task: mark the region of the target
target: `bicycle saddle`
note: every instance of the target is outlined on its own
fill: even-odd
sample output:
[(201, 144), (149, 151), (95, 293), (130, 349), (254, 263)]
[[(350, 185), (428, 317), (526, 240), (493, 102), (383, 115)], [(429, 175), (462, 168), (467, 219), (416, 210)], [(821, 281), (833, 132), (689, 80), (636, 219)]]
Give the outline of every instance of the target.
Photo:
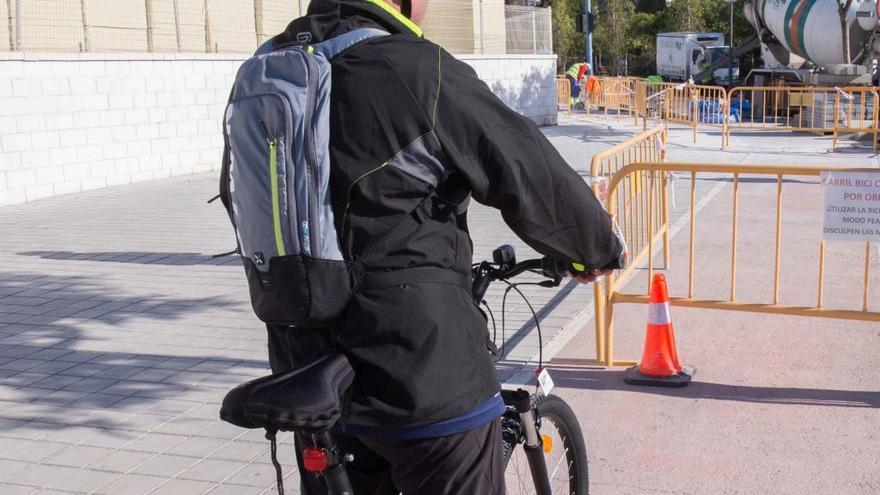
[(219, 412), (222, 420), (243, 428), (262, 428), (284, 431), (299, 431), (307, 433), (315, 433), (329, 430), (338, 420), (342, 413), (342, 396), (352, 384), (354, 372), (347, 358), (341, 354), (332, 354), (287, 372), (266, 376), (240, 385), (227, 392)]

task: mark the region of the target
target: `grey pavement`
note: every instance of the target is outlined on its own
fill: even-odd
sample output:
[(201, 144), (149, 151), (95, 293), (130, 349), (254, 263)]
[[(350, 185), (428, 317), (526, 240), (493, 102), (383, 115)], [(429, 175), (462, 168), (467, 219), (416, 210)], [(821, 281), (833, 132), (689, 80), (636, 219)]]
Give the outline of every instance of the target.
[[(263, 328), (250, 310), (242, 269), (234, 258), (211, 258), (234, 247), (231, 229), (221, 205), (204, 202), (216, 193), (216, 177), (210, 174), (136, 184), (0, 208), (0, 488), (1, 493), (212, 494), (273, 493), (274, 477), (267, 445), (259, 431), (244, 431), (218, 421), (219, 401), (230, 387), (268, 372)], [(814, 161), (832, 166), (876, 166), (876, 158), (863, 149), (864, 143), (843, 143), (851, 148), (836, 154), (826, 154), (828, 138), (791, 135), (734, 138), (734, 151), (719, 152), (712, 131), (701, 136), (700, 146), (689, 145), (687, 128), (671, 130), (669, 159), (747, 163), (780, 163), (790, 160)], [(546, 360), (559, 350), (592, 358), (587, 335), (570, 341), (591, 319), (592, 288), (567, 284), (558, 290), (523, 288), (541, 317)], [(586, 175), (591, 155), (631, 136), (639, 127), (593, 118), (589, 120), (563, 119), (562, 125), (544, 130), (572, 166)], [(511, 294), (507, 322), (508, 352), (498, 371), (503, 380), (516, 380), (538, 352), (538, 337), (525, 304)], [(535, 255), (508, 230), (495, 211), (474, 204), (469, 215), (477, 260), (490, 257), (492, 249), (503, 242), (516, 245), (520, 259)], [(626, 473), (626, 469), (600, 450), (593, 464), (600, 493), (639, 493), (607, 472)], [(283, 440), (280, 451), (289, 493), (298, 493), (291, 442)], [(606, 397), (599, 403), (570, 386), (575, 375), (559, 392), (569, 400), (612, 408)], [(499, 318), (502, 288), (494, 287), (488, 298)], [(718, 191), (714, 184), (704, 183), (699, 190), (701, 198)], [(675, 182), (678, 198), (686, 198), (687, 181)], [(680, 491), (699, 494), (685, 483)]]

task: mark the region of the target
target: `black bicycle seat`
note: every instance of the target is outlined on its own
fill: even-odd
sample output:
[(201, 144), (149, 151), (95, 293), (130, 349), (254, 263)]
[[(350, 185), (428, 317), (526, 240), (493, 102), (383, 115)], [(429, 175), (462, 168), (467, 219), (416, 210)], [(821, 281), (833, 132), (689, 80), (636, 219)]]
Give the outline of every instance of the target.
[(342, 396), (352, 384), (354, 371), (346, 357), (341, 354), (331, 354), (302, 367), (287, 372), (266, 376), (240, 385), (229, 391), (223, 401), (220, 412), (222, 420), (243, 428), (264, 428), (282, 431), (298, 431), (308, 433), (315, 433), (329, 430), (338, 420), (342, 413)]

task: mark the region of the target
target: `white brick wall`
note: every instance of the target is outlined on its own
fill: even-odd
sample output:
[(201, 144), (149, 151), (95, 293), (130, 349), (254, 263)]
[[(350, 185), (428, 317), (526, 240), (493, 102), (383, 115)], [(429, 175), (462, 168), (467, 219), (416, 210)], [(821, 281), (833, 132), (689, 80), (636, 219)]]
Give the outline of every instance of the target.
[[(231, 81), (244, 55), (162, 54), (36, 54), (0, 53), (0, 206), (110, 186), (219, 169), (222, 142), (220, 124)], [(555, 56), (461, 55), (505, 102), (540, 125), (556, 124)]]

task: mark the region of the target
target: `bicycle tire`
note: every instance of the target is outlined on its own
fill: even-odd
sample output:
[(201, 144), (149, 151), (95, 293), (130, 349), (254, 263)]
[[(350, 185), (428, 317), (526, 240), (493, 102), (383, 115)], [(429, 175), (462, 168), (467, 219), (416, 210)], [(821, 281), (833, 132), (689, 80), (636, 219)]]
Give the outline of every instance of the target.
[[(554, 495), (560, 494), (577, 495), (589, 495), (589, 479), (587, 454), (582, 432), (575, 414), (564, 400), (554, 395), (548, 396), (538, 396), (533, 407), (539, 420), (540, 434), (558, 438), (562, 445), (553, 445), (553, 452), (547, 454), (563, 452), (566, 466), (547, 464)], [(505, 459), (505, 479), (508, 495), (531, 495), (535, 493), (530, 471), (526, 463), (524, 449), (519, 445), (505, 444), (504, 454), (510, 453), (510, 457)], [(558, 472), (563, 467), (567, 468), (567, 484), (563, 473)]]

